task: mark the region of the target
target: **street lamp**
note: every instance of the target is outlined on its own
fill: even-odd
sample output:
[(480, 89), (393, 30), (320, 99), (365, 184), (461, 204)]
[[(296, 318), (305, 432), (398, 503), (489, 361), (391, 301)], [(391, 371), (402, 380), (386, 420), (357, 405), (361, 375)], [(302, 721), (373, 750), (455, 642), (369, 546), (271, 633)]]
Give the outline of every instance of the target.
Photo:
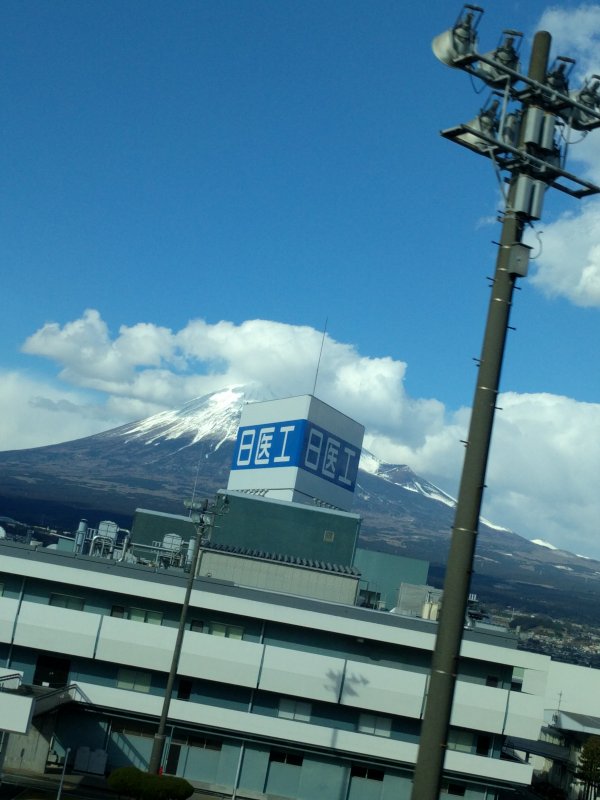
[(549, 186), (577, 198), (600, 192), (599, 187), (568, 172), (565, 167), (570, 129), (587, 132), (600, 126), (600, 76), (593, 75), (579, 91), (569, 92), (569, 79), (574, 60), (561, 57), (548, 69), (551, 35), (543, 30), (535, 33), (527, 75), (519, 73), (517, 32), (507, 30), (501, 45), (487, 55), (477, 53), (477, 28), (484, 10), (478, 6), (466, 5), (453, 28), (433, 39), (433, 52), (443, 63), (462, 70), (483, 81), (493, 90), (492, 98), (473, 121), (441, 132), (442, 136), (492, 160), (497, 171), (508, 183), (501, 235), (479, 367), (444, 585), (442, 609), (436, 638), (411, 800), (438, 800), (440, 790), (470, 584), (493, 423), (515, 279), (528, 275), (528, 247), (521, 242), (524, 226), (541, 217), (544, 195)]
[(165, 735), (171, 699), (181, 653), (187, 616), (194, 580), (197, 574), (200, 556), (203, 546), (209, 541), (216, 516), (228, 512), (228, 496), (218, 496), (217, 500), (210, 505), (207, 499), (200, 502), (186, 501), (185, 505), (190, 511), (190, 519), (196, 526), (197, 534), (195, 540), (188, 579), (180, 616), (174, 649), (166, 686), (161, 715), (157, 731), (154, 736), (153, 745), (148, 766), (148, 773), (158, 773), (162, 760), (166, 735)]

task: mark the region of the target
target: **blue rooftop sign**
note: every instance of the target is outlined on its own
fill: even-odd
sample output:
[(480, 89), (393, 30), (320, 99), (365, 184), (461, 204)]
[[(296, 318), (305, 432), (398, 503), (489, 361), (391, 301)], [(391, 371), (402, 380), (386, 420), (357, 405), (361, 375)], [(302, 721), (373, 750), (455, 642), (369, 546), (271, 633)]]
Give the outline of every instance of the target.
[(292, 467), (302, 469), (351, 492), (354, 491), (361, 449), (305, 419), (297, 419), (286, 421), (246, 426), (239, 428), (233, 459), (232, 470), (253, 470), (267, 468)]

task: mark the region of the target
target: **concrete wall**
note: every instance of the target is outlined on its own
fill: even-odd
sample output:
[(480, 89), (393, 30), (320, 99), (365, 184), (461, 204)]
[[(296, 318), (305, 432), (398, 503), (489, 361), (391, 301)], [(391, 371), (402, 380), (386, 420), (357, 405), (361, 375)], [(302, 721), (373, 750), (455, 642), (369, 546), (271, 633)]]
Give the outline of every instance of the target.
[(54, 728), (55, 719), (52, 715), (34, 720), (27, 734), (13, 734), (9, 737), (4, 760), (4, 768), (19, 770), (24, 769), (34, 772), (43, 773), (47, 760)]
[(578, 713), (600, 718), (600, 670), (581, 666), (551, 661), (546, 685), (545, 700), (545, 708), (553, 710), (559, 709), (566, 713)]

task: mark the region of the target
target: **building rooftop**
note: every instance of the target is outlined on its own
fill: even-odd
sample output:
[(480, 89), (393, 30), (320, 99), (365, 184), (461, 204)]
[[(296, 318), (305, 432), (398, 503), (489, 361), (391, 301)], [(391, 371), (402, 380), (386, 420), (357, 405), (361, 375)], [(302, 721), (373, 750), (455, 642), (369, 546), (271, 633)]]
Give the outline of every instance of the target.
[[(111, 585), (115, 584), (115, 579), (126, 580), (126, 586), (140, 585), (139, 581), (158, 584), (154, 593), (172, 596), (172, 588), (185, 586), (189, 574), (180, 568), (153, 566), (125, 562), (103, 557), (85, 555), (2, 539), (0, 543), (0, 570), (9, 568), (21, 574), (29, 574), (37, 563), (37, 574), (45, 574), (47, 568), (58, 568), (65, 578), (64, 567), (75, 571), (69, 578), (74, 584), (89, 585), (92, 572), (102, 580), (111, 578)], [(243, 614), (247, 604), (252, 602), (284, 609), (292, 609), (328, 617), (335, 626), (334, 620), (353, 622), (362, 628), (363, 623), (376, 624), (379, 630), (378, 636), (389, 637), (383, 631), (411, 631), (420, 637), (426, 633), (427, 649), (432, 645), (437, 626), (436, 622), (413, 617), (406, 617), (384, 611), (268, 590), (244, 586), (210, 577), (197, 577), (194, 582), (194, 592), (205, 592), (215, 600), (220, 596), (220, 603), (233, 602)], [(480, 643), (512, 650), (516, 650), (516, 639), (506, 631), (479, 631), (475, 628), (465, 630), (464, 642), (475, 645)], [(516, 658), (526, 661), (535, 658), (534, 654), (519, 651), (510, 656), (511, 662)], [(2, 565), (3, 558), (22, 560), (27, 563), (20, 568), (17, 563)], [(165, 591), (159, 593), (158, 586), (164, 587)]]

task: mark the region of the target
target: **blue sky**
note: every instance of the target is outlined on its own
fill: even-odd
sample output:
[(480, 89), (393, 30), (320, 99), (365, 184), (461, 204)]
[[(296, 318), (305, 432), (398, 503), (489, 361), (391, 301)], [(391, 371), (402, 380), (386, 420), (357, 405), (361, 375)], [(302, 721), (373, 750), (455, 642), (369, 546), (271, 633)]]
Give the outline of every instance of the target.
[[(283, 395), (311, 391), (322, 327), (329, 322), (318, 393), (367, 425), (370, 447), (384, 459), (405, 462), (449, 491), (455, 490), (479, 352), (499, 231), (500, 190), (490, 163), (439, 137), (439, 130), (474, 118), (488, 96), (463, 73), (443, 66), (431, 54), (430, 39), (455, 21), (461, 4), (349, 0), (160, 2), (64, 0), (60, 3), (6, 0), (2, 16), (5, 39), (0, 58), (3, 141), (0, 254), (3, 274), (0, 449), (30, 447), (86, 435), (158, 411), (233, 382), (254, 382)], [(599, 416), (600, 211), (596, 201), (575, 201), (553, 192), (546, 197), (541, 254), (516, 295), (503, 381), (506, 410), (495, 437), (486, 515), (529, 536), (600, 557), (600, 545), (591, 542), (598, 516), (595, 482), (600, 456), (589, 433)], [(545, 24), (555, 37), (554, 53), (578, 57), (574, 78), (597, 70), (600, 4), (521, 2), (488, 3), (479, 31), (481, 52), (494, 48), (504, 27), (523, 30), (525, 61), (534, 29)], [(571, 150), (570, 168), (600, 181), (600, 132)]]

